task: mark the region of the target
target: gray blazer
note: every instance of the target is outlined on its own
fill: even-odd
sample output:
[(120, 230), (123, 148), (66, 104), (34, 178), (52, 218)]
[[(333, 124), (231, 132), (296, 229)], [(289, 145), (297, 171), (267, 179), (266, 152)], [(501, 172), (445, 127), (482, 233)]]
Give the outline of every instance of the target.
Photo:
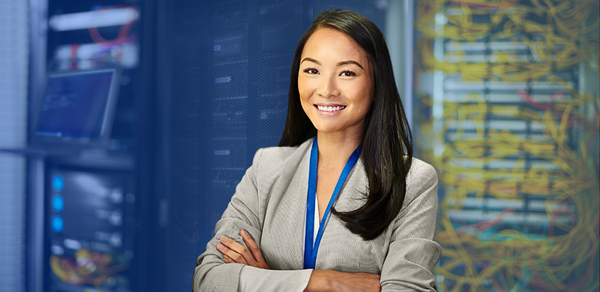
[[(310, 152), (313, 138), (297, 147), (278, 147), (259, 149), (254, 158), (253, 163), (240, 182), (232, 199), (216, 226), (215, 235), (207, 245), (206, 250), (198, 259), (193, 278), (193, 291), (237, 291), (242, 264), (225, 264), (216, 246), (221, 236), (225, 235), (244, 245), (239, 232), (244, 228), (257, 243), (271, 269), (278, 270), (303, 270), (303, 239), (305, 226)], [(367, 241), (349, 231), (335, 214), (331, 216), (323, 234), (316, 262), (316, 269), (326, 269), (344, 272), (359, 272), (380, 274), (382, 291), (435, 291), (433, 269), (440, 256), (441, 248), (433, 239), (437, 212), (437, 174), (431, 165), (414, 158), (407, 179), (407, 190), (402, 209), (390, 226), (376, 239)], [(366, 192), (368, 184), (363, 162), (359, 159), (341, 191), (335, 207), (338, 211), (355, 210), (366, 202)], [(262, 270), (268, 276), (269, 270)]]

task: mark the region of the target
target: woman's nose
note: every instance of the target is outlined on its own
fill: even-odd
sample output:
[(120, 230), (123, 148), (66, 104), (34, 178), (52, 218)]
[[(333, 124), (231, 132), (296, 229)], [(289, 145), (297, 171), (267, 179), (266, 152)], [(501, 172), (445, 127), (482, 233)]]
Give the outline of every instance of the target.
[(335, 76), (329, 76), (321, 75), (323, 76), (320, 81), (319, 83), (318, 94), (323, 97), (327, 98), (340, 95), (339, 94), (339, 90), (336, 83)]

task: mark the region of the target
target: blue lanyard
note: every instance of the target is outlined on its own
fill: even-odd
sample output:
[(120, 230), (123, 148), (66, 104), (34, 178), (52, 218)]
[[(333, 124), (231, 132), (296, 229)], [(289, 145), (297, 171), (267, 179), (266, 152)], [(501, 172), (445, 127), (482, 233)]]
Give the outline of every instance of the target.
[(316, 239), (313, 246), (315, 207), (317, 182), (318, 150), (317, 137), (315, 137), (311, 150), (308, 193), (306, 222), (304, 252), (304, 269), (314, 269), (315, 267), (317, 254), (322, 236), (328, 216), (333, 204), (338, 196), (340, 191), (346, 180), (350, 172), (358, 160), (361, 150), (361, 145), (356, 149), (350, 157), (343, 170), (337, 183), (320, 224)]

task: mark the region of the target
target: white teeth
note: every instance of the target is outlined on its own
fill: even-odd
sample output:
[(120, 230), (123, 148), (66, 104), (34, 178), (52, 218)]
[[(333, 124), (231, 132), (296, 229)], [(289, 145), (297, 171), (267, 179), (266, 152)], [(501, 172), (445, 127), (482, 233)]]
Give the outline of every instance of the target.
[(323, 106), (317, 105), (317, 108), (322, 111), (329, 111), (329, 112), (342, 110), (343, 108), (344, 110), (345, 106)]

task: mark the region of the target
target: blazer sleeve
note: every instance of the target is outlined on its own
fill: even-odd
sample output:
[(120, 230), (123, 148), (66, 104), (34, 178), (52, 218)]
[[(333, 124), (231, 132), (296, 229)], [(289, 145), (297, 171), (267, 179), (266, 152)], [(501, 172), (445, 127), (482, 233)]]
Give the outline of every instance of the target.
[(437, 189), (438, 182), (435, 170), (431, 165), (424, 163), (419, 163), (407, 180), (407, 190), (403, 208), (395, 221), (393, 227), (388, 253), (384, 261), (381, 273), (381, 279), (382, 291), (436, 291), (433, 267), (439, 259), (441, 252), (441, 246), (433, 241), (438, 206)]
[(222, 254), (217, 250), (216, 246), (220, 241), (220, 236), (226, 236), (245, 246), (245, 244), (239, 233), (243, 229), (247, 231), (260, 247), (261, 229), (259, 217), (259, 203), (257, 183), (256, 179), (259, 161), (262, 154), (262, 149), (259, 149), (255, 155), (252, 166), (247, 171), (236, 188), (236, 191), (221, 218), (216, 224), (214, 237), (209, 241), (206, 247), (206, 251), (198, 257), (196, 266), (193, 277), (193, 291), (210, 291), (237, 292), (240, 275), (242, 269), (245, 265), (233, 263), (227, 264), (223, 261)]
[[(236, 191), (221, 218), (216, 225), (214, 237), (208, 242), (205, 252), (198, 257), (193, 277), (192, 290), (196, 292), (219, 292), (260, 291), (266, 292), (282, 291), (281, 287), (286, 287), (285, 291), (291, 291), (286, 288), (295, 287), (298, 291), (302, 291), (308, 282), (307, 277), (310, 278), (311, 270), (277, 271), (255, 268), (235, 263), (225, 263), (220, 252), (215, 247), (220, 241), (220, 237), (224, 235), (247, 247), (239, 233), (243, 229), (249, 233), (259, 247), (262, 231), (259, 212), (260, 208), (260, 199), (258, 193), (259, 164), (264, 150), (260, 148), (255, 155), (252, 166), (248, 169), (237, 187)], [(245, 277), (240, 281), (241, 275)]]

